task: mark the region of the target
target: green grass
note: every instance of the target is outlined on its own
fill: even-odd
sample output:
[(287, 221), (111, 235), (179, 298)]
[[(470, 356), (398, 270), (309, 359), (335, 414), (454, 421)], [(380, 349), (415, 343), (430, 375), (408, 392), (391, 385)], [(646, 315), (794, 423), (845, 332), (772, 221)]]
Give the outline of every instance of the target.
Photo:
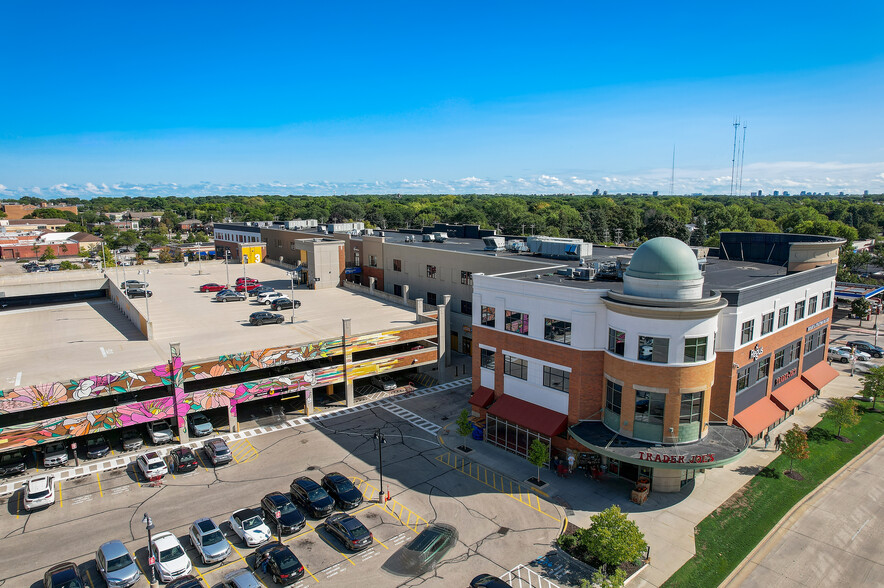
[(867, 411), (869, 403), (859, 403), (863, 415), (860, 423), (848, 429), (842, 429), (842, 436), (851, 439), (853, 443), (844, 443), (834, 438), (837, 428), (825, 419), (808, 432), (809, 459), (794, 462), (794, 469), (805, 478), (802, 482), (785, 477), (782, 472), (789, 470), (789, 459), (781, 455), (754, 477), (739, 491), (714, 512), (705, 518), (695, 529), (696, 555), (687, 562), (664, 584), (663, 588), (718, 586), (744, 559), (795, 504), (884, 434), (884, 415)]

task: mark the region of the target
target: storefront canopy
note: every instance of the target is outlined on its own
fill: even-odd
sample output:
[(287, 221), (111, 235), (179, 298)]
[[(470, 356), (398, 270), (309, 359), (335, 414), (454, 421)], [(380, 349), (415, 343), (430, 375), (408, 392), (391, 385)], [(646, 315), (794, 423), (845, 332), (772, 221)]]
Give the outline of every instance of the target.
[(751, 437), (755, 437), (759, 434), (766, 428), (783, 418), (785, 411), (776, 404), (768, 397), (764, 397), (736, 415), (734, 418), (734, 423), (746, 430)]
[(814, 389), (819, 390), (832, 381), (838, 376), (838, 372), (827, 363), (823, 361), (802, 373), (801, 377), (811, 385)]
[(702, 439), (689, 443), (673, 445), (665, 445), (640, 441), (624, 437), (612, 431), (599, 421), (583, 421), (569, 428), (571, 435), (580, 443), (594, 452), (623, 462), (655, 468), (674, 469), (702, 469), (721, 466), (734, 461), (748, 448), (750, 439), (747, 433), (742, 428), (721, 424), (709, 424), (707, 433)]
[(471, 396), (468, 402), (472, 405), (482, 408), (486, 408), (493, 401), (494, 393), (492, 389), (482, 386), (480, 386)]
[(550, 437), (561, 434), (567, 426), (567, 415), (542, 407), (508, 395), (503, 395), (488, 409), (488, 413), (507, 421)]
[(865, 298), (867, 299), (884, 292), (884, 287), (874, 286), (845, 282), (836, 282), (835, 294), (836, 298)]
[(811, 387), (802, 378), (794, 378), (793, 380), (773, 391), (771, 395), (776, 404), (787, 411), (792, 410), (798, 406), (808, 398), (814, 395), (816, 391)]

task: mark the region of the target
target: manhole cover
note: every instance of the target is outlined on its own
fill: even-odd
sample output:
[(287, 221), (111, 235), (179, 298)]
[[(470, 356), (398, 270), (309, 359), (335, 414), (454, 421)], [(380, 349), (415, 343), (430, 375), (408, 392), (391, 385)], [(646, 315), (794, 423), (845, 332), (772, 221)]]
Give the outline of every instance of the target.
[(314, 471), (317, 469), (319, 469), (315, 466), (313, 466), (311, 465), (306, 468), (307, 471)]
[(503, 536), (504, 535), (508, 534), (508, 533), (510, 530), (510, 528), (504, 527), (500, 527), (498, 531), (498, 534)]

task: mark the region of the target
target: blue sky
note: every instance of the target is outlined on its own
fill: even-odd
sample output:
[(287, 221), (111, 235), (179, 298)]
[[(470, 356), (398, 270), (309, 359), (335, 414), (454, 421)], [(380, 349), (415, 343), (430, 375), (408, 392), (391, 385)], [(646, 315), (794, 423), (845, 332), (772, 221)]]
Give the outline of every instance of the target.
[(729, 192), (735, 114), (748, 122), (742, 190), (884, 191), (884, 46), (878, 41), (884, 10), (882, 3), (765, 2), (740, 4), (636, 2), (483, 3), (429, 2), (283, 2), (81, 3), (8, 0), (0, 4), (0, 196), (134, 194), (445, 192), (589, 193), (593, 190), (668, 192), (672, 150), (676, 146), (676, 192)]

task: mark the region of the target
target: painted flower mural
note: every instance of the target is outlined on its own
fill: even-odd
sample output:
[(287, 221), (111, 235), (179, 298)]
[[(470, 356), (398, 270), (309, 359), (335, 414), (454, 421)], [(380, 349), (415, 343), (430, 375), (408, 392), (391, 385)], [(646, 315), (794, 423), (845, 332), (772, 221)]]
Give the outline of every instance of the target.
[[(122, 406), (118, 408), (120, 422), (120, 426), (126, 426), (155, 421), (162, 418), (170, 418), (175, 416), (173, 397), (157, 399), (141, 403), (136, 403)], [(189, 410), (189, 405), (178, 406), (185, 413)]]
[(68, 392), (64, 385), (58, 382), (15, 388), (5, 393), (0, 399), (0, 412), (10, 412), (45, 407), (62, 403), (68, 401)]
[(215, 388), (204, 390), (194, 392), (191, 397), (192, 410), (203, 410), (222, 407), (230, 405), (230, 400), (236, 395), (236, 389), (231, 386), (226, 388)]

